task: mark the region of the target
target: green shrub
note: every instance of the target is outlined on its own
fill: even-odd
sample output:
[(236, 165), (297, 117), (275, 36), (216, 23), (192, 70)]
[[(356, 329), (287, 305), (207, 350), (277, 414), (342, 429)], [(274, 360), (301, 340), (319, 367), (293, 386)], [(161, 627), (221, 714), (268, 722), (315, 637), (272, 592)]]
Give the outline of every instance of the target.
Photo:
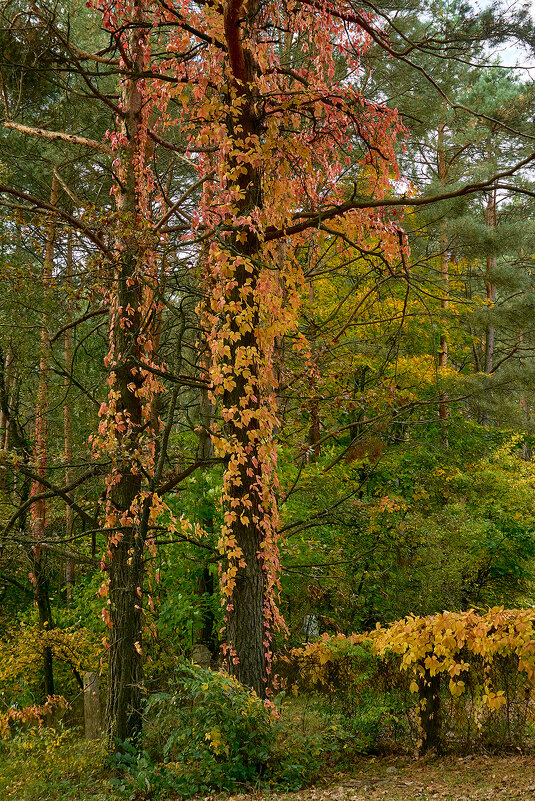
[(276, 717), (256, 695), (226, 673), (212, 671), (189, 665), (182, 665), (168, 692), (155, 694), (149, 699), (146, 709), (146, 753), (154, 761), (163, 760), (173, 789), (185, 795), (212, 790), (232, 790), (236, 785), (254, 782), (266, 774), (270, 760), (274, 753), (277, 736)]
[(325, 636), (300, 648), (293, 649), (289, 660), (296, 678), (293, 687), (293, 692), (315, 700), (316, 714), (322, 715), (329, 725), (336, 728), (340, 749), (354, 754), (396, 749), (408, 746), (410, 739), (414, 737), (416, 727), (411, 722), (410, 713), (414, 703), (406, 676), (399, 671), (399, 658), (394, 655), (382, 658), (373, 653), (369, 642), (363, 641), (362, 637), (330, 637)]

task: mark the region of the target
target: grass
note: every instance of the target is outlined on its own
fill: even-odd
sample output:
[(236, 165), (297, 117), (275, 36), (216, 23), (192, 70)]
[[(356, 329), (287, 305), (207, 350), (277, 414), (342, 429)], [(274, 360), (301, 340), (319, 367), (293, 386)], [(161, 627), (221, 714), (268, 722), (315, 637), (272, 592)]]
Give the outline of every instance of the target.
[[(358, 753), (358, 748), (348, 747), (350, 731), (341, 740), (331, 719), (300, 699), (294, 699), (282, 710), (287, 725), (314, 763), (314, 769), (308, 774), (314, 776), (316, 784), (296, 792), (246, 787), (239, 801), (528, 801), (535, 796), (535, 756), (518, 752), (508, 755), (449, 756), (440, 758), (416, 759), (407, 755), (367, 756)], [(27, 728), (8, 740), (0, 741), (0, 801), (114, 801), (130, 799), (137, 801), (175, 801), (176, 795), (155, 792), (151, 783), (157, 774), (150, 767), (118, 783), (106, 761), (105, 742), (97, 740), (85, 741), (77, 729)], [(229, 796), (223, 794), (203, 795), (203, 800), (228, 801)]]
[(96, 740), (90, 741), (82, 740), (76, 730), (41, 729), (34, 727), (8, 741), (0, 741), (0, 798), (4, 801), (55, 801), (61, 799), (68, 801), (110, 801), (110, 787), (105, 768), (105, 751), (103, 742)]
[[(535, 756), (520, 754), (505, 756), (448, 757), (418, 760), (408, 757), (357, 757), (350, 770), (322, 776), (314, 786), (293, 793), (262, 792), (258, 790), (241, 795), (242, 801), (526, 801), (535, 796)], [(151, 801), (151, 792), (129, 784), (122, 790), (115, 785), (105, 764), (105, 753), (102, 741), (84, 741), (73, 731), (33, 730), (25, 736), (0, 744), (0, 798), (4, 801), (110, 801), (129, 798), (138, 801)], [(220, 794), (208, 797), (218, 801), (226, 801), (228, 796)]]

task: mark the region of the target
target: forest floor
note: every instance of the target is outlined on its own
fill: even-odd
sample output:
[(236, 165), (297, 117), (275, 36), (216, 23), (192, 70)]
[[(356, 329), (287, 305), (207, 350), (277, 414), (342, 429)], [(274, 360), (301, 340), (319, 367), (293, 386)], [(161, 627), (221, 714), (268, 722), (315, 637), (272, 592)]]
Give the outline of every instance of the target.
[[(419, 759), (407, 757), (358, 757), (350, 768), (341, 773), (326, 773), (313, 786), (294, 792), (280, 792), (264, 790), (230, 795), (221, 793), (196, 797), (191, 801), (535, 801), (535, 755), (519, 754), (504, 756), (474, 756)], [(143, 801), (163, 797), (170, 801), (177, 801), (177, 794), (154, 795), (144, 789), (137, 792), (131, 786), (118, 793), (103, 773), (95, 752), (94, 765), (88, 763), (82, 773), (69, 771), (69, 765), (63, 761), (56, 764), (53, 776), (50, 765), (11, 764), (0, 761), (0, 801), (82, 801), (116, 801), (128, 798)], [(47, 768), (43, 776), (42, 767)]]
[(484, 801), (488, 799), (495, 801), (535, 801), (535, 757), (522, 755), (505, 756), (477, 756), (436, 758), (431, 760), (402, 758), (392, 759), (367, 757), (357, 762), (353, 771), (327, 779), (313, 787), (295, 793), (277, 794), (260, 793), (243, 796), (226, 797), (226, 801), (288, 801)]

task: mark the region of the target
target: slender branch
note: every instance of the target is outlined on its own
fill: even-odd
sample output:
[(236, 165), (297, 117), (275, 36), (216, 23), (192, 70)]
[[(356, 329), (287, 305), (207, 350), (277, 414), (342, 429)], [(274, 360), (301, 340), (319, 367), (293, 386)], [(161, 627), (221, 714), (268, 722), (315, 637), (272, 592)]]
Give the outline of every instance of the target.
[(111, 257), (112, 253), (95, 233), (85, 226), (82, 222), (66, 212), (40, 199), (9, 186), (0, 185), (0, 194), (4, 193), (24, 200), (39, 209), (53, 212), (70, 225), (83, 233), (100, 250), (107, 255)]
[[(109, 66), (119, 66), (120, 62), (118, 59), (106, 58), (99, 55), (88, 52), (77, 47), (70, 41), (62, 39), (68, 49), (81, 60), (85, 61), (89, 60)], [(55, 29), (56, 36), (59, 32)]]
[(191, 194), (207, 180), (213, 177), (216, 170), (212, 170), (197, 181), (188, 189), (182, 195), (160, 219), (153, 230), (158, 231), (162, 226), (166, 224), (169, 219), (173, 214)]
[(44, 129), (31, 127), (14, 122), (6, 121), (4, 127), (10, 129), (26, 134), (57, 141), (65, 141), (73, 144), (82, 145), (98, 151), (108, 155), (113, 155), (113, 151), (111, 147), (101, 142), (84, 137), (59, 131), (51, 131)]
[(85, 204), (79, 200), (75, 194), (65, 182), (56, 168), (54, 168), (54, 175), (56, 179), (67, 195), (72, 201), (76, 208), (86, 208)]
[[(267, 228), (265, 235), (265, 241), (272, 241), (319, 226), (324, 221), (341, 216), (351, 211), (377, 208), (400, 207), (420, 207), (484, 191), (495, 184), (499, 179), (512, 175), (535, 160), (535, 152), (531, 152), (527, 157), (506, 170), (497, 173), (489, 179), (479, 182), (465, 185), (455, 190), (435, 195), (424, 197), (410, 198), (410, 197), (361, 200), (352, 199), (346, 202), (318, 212), (302, 212), (294, 215), (294, 219), (299, 219), (303, 221), (285, 227), (281, 229)], [(526, 194), (532, 194), (527, 190), (510, 186), (504, 187), (499, 187)]]
[(50, 339), (51, 344), (57, 340), (63, 333), (70, 329), (75, 327), (83, 322), (96, 316), (107, 314), (109, 311), (108, 307), (97, 309), (89, 312), (85, 314), (73, 321), (65, 325), (58, 330)]
[(24, 537), (10, 537), (9, 542), (15, 542), (18, 544), (33, 547), (39, 547), (43, 549), (59, 555), (66, 558), (71, 558), (81, 563), (96, 567), (100, 567), (101, 560), (86, 556), (71, 548), (62, 548), (56, 543), (46, 540)]
[(93, 518), (74, 501), (69, 494), (74, 489), (91, 477), (102, 474), (103, 470), (103, 465), (96, 465), (88, 470), (81, 476), (69, 485), (61, 488), (54, 485), (44, 477), (37, 474), (27, 466), (18, 462), (14, 468), (24, 475), (48, 488), (50, 492), (46, 493), (40, 493), (33, 495), (24, 503), (19, 508), (13, 515), (6, 525), (3, 533), (6, 534), (12, 527), (20, 515), (35, 502), (44, 498), (60, 496), (70, 506), (87, 522), (93, 526), (95, 522)]
[(207, 462), (206, 460), (201, 460), (192, 464), (187, 468), (170, 479), (164, 484), (159, 487), (156, 491), (158, 495), (162, 495), (172, 490), (196, 470), (201, 467), (206, 466)]

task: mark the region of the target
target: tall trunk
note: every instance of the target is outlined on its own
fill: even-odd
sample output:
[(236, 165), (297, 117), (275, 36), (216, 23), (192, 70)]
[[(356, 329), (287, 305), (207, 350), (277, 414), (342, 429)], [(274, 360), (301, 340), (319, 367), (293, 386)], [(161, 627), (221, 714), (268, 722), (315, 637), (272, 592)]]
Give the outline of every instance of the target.
[[(248, 375), (237, 373), (234, 367), (245, 354), (256, 354), (258, 345), (255, 335), (259, 325), (258, 309), (252, 302), (247, 309), (250, 321), (249, 329), (242, 332), (235, 318), (229, 326), (234, 340), (229, 349), (228, 366), (232, 372), (235, 384), (233, 390), (226, 390), (223, 395), (223, 407), (243, 410), (249, 421), (245, 426), (240, 419), (233, 418), (226, 423), (226, 435), (240, 455), (235, 474), (228, 487), (227, 508), (232, 518), (230, 531), (241, 556), (235, 579), (227, 615), (227, 637), (232, 656), (229, 662), (229, 670), (239, 681), (255, 690), (261, 697), (265, 697), (267, 678), (264, 608), (265, 580), (261, 556), (264, 534), (259, 524), (263, 512), (261, 490), (263, 484), (262, 459), (260, 452), (259, 415), (261, 407), (259, 392), (257, 359), (251, 360), (248, 366)], [(239, 291), (250, 279), (251, 295), (255, 292), (259, 276), (255, 269), (251, 276), (241, 267), (237, 267), (235, 276), (237, 284), (230, 297), (231, 302), (239, 302)], [(254, 235), (249, 233), (250, 249), (245, 255), (249, 257), (255, 253), (258, 244)], [(250, 385), (254, 386), (257, 392), (251, 392)]]
[[(441, 307), (444, 312), (449, 308), (449, 244), (445, 229), (446, 224), (442, 223), (439, 239), (440, 245), (440, 269), (442, 288)], [(440, 123), (438, 129), (438, 174), (439, 180), (445, 187), (448, 179), (448, 167), (446, 157), (444, 138), (446, 124)], [(448, 448), (447, 424), (448, 412), (447, 398), (445, 392), (440, 392), (439, 399), (439, 416), (444, 444)], [(439, 371), (445, 371), (448, 365), (448, 341), (445, 333), (442, 329), (440, 336), (439, 363)]]
[[(43, 268), (43, 315), (42, 320), (38, 391), (36, 407), (36, 421), (34, 455), (35, 473), (41, 477), (45, 477), (47, 466), (49, 389), (50, 375), (50, 344), (48, 328), (48, 308), (51, 298), (51, 286), (54, 256), (56, 221), (56, 215), (52, 213), (49, 218)], [(32, 549), (31, 557), (34, 597), (38, 612), (41, 629), (53, 628), (53, 623), (43, 551), (39, 543), (44, 537), (46, 526), (46, 503), (43, 498), (33, 503), (31, 513), (31, 526), (32, 536), (36, 543)], [(50, 648), (45, 648), (43, 653), (44, 683), (45, 695), (54, 695), (52, 656)], [(50, 206), (55, 207), (58, 200), (59, 184), (53, 175), (50, 199)], [(45, 491), (44, 485), (37, 480), (32, 485), (31, 495), (37, 495)]]
[[(261, 520), (271, 512), (265, 507), (263, 466), (265, 462), (260, 425), (263, 406), (259, 368), (261, 358), (258, 337), (260, 322), (258, 299), (260, 241), (253, 227), (242, 226), (240, 231), (233, 228), (228, 252), (233, 256), (233, 278), (225, 298), (228, 308), (239, 312), (227, 316), (227, 349), (223, 361), (223, 375), (232, 376), (222, 393), (222, 407), (226, 410), (237, 410), (226, 416), (225, 435), (231, 446), (230, 461), (225, 478), (227, 538), (234, 555), (227, 567), (227, 574), (234, 573), (227, 611), (227, 643), (229, 647), (229, 670), (239, 681), (255, 690), (261, 698), (265, 696), (268, 678), (267, 648), (269, 633), (265, 617), (266, 590), (265, 559), (266, 533)], [(235, 214), (243, 220), (263, 206), (262, 171), (249, 162), (240, 160), (239, 155), (248, 149), (247, 141), (259, 140), (261, 133), (254, 97), (250, 91), (257, 70), (253, 54), (244, 48), (242, 27), (251, 23), (258, 9), (254, 1), (244, 7), (241, 0), (232, 0), (225, 6), (223, 19), (233, 85), (232, 90), (241, 101), (228, 117), (227, 125), (234, 142), (233, 154), (228, 157), (228, 174), (234, 174)]]
[(116, 263), (111, 304), (111, 348), (109, 359), (111, 390), (109, 404), (108, 424), (113, 428), (111, 435), (114, 439), (114, 469), (108, 485), (107, 522), (111, 529), (108, 534), (109, 592), (109, 665), (106, 710), (106, 728), (111, 741), (139, 743), (142, 730), (141, 696), (143, 679), (142, 646), (142, 615), (144, 568), (144, 549), (147, 537), (150, 500), (141, 501), (142, 472), (139, 464), (144, 411), (141, 389), (145, 380), (138, 366), (143, 358), (143, 270), (145, 253), (138, 234), (139, 223), (138, 210), (141, 191), (136, 165), (145, 163), (140, 134), (143, 123), (144, 97), (138, 76), (145, 68), (146, 32), (143, 7), (139, 3), (126, 36), (131, 67), (121, 84), (124, 143), (120, 152), (120, 181), (116, 188), (116, 204), (119, 227), (116, 244)]
[[(275, 398), (277, 409), (281, 415), (282, 403), (282, 388), (284, 379), (285, 347), (285, 340), (283, 335), (275, 334), (274, 341), (274, 374), (276, 386)], [(276, 264), (279, 286), (283, 302), (287, 301), (287, 292), (280, 278), (284, 271), (287, 257), (288, 247), (287, 243), (282, 240), (277, 243), (276, 250)], [(278, 424), (274, 433), (275, 435), (278, 431)]]
[[(361, 408), (359, 411), (355, 413), (349, 429), (351, 441), (352, 448), (363, 435), (366, 419)], [(369, 368), (365, 365), (356, 368), (353, 377), (353, 383), (352, 394), (354, 402), (364, 392), (366, 384), (366, 375)], [(358, 408), (359, 404), (355, 402), (355, 407)]]
[[(49, 583), (42, 552), (38, 545), (33, 548), (33, 562), (32, 566), (34, 599), (37, 607), (40, 627), (44, 631), (48, 631), (54, 627), (53, 619), (50, 600)], [(55, 694), (54, 687), (53, 660), (51, 648), (47, 646), (43, 650), (43, 664), (44, 696), (51, 696)]]
[(420, 755), (433, 751), (437, 753), (441, 753), (441, 718), (440, 691), (441, 678), (440, 673), (432, 676), (428, 670), (424, 670), (423, 675), (419, 678), (420, 724), (422, 731), (422, 739), (419, 751)]
[(311, 357), (309, 386), (310, 396), (309, 412), (310, 416), (310, 423), (308, 437), (308, 460), (315, 463), (321, 454), (321, 422), (319, 406), (318, 383), (317, 350), (316, 340), (317, 338), (316, 326), (314, 320), (314, 287), (311, 279), (309, 285), (310, 321), (308, 341), (310, 345)]
[[(197, 642), (206, 647), (210, 652), (211, 658), (215, 659), (217, 655), (217, 642), (214, 634), (215, 618), (211, 603), (214, 593), (214, 580), (209, 568), (205, 563), (202, 568), (198, 584), (198, 592), (203, 601), (203, 610), (201, 622), (197, 632)], [(197, 455), (197, 461), (208, 462), (213, 456), (213, 447), (210, 432), (212, 426), (214, 410), (209, 398), (208, 389), (203, 387), (200, 391), (199, 408), (199, 429)], [(203, 530), (208, 533), (212, 533), (214, 529), (213, 510), (212, 504), (206, 500), (205, 495), (206, 488), (205, 483), (206, 468), (202, 467), (199, 474), (202, 496), (200, 500), (199, 522)]]
[[(496, 287), (494, 283), (494, 278), (497, 260), (495, 254), (486, 257), (486, 289), (487, 319), (484, 348), (484, 370), (487, 375), (493, 374), (494, 366), (495, 336), (495, 326), (492, 318), (494, 305), (496, 297)], [(496, 196), (496, 190), (492, 189), (488, 197), (485, 212), (485, 223), (490, 229), (495, 229), (497, 225)], [(489, 387), (487, 393), (486, 405), (481, 416), (481, 423), (486, 426), (490, 425), (491, 420), (489, 403), (492, 399), (492, 393)], [(489, 162), (490, 160), (490, 147), (489, 149)]]
[(319, 410), (319, 400), (317, 392), (317, 380), (315, 375), (310, 383), (313, 394), (310, 404), (310, 415), (309, 442), (309, 462), (316, 462), (321, 454), (321, 447), (320, 443), (321, 437), (321, 420)]
[[(529, 431), (531, 420), (531, 415), (529, 399), (524, 387), (521, 387), (520, 392), (520, 404), (522, 409), (523, 427), (525, 431)], [(525, 440), (522, 447), (523, 451), (523, 458), (527, 461), (531, 461), (533, 454), (533, 449), (529, 447), (528, 443)], [(519, 337), (519, 343), (523, 351), (525, 338), (524, 331), (521, 331)], [(520, 368), (524, 370), (524, 359), (522, 355), (520, 357)]]
[[(135, 258), (123, 251), (117, 278), (118, 289), (117, 306), (125, 309), (129, 306), (134, 310), (128, 317), (131, 327), (121, 326), (122, 312), (118, 316), (112, 329), (115, 353), (125, 354), (114, 366), (113, 390), (116, 394), (114, 418), (120, 422), (116, 434), (116, 453), (113, 480), (108, 492), (107, 521), (119, 530), (108, 533), (109, 568), (110, 642), (106, 714), (107, 729), (111, 737), (122, 741), (136, 741), (141, 733), (141, 689), (143, 670), (141, 655), (142, 629), (141, 609), (144, 570), (143, 553), (147, 530), (145, 516), (138, 517), (133, 507), (141, 488), (141, 473), (135, 470), (135, 451), (142, 423), (142, 404), (136, 394), (142, 383), (136, 366), (139, 355), (136, 339), (140, 324), (141, 284), (135, 277)], [(129, 278), (134, 284), (128, 287)]]
[[(11, 387), (13, 354), (10, 347), (1, 366), (0, 385), (0, 392), (2, 395), (2, 402), (0, 402), (0, 449), (9, 450), (9, 418), (8, 411)], [(8, 490), (8, 469), (3, 465), (0, 469), (0, 489)]]
[[(63, 412), (64, 427), (65, 482), (68, 486), (72, 478), (72, 471), (71, 467), (73, 455), (72, 432), (72, 412), (68, 397), (69, 383), (69, 377), (72, 367), (72, 328), (66, 328), (64, 343), (64, 359), (66, 376), (64, 380), (65, 394), (65, 400)], [(73, 301), (72, 288), (73, 266), (72, 234), (69, 230), (67, 246), (66, 279), (67, 310), (66, 319), (67, 324), (72, 323), (73, 315)], [(67, 557), (65, 569), (66, 603), (70, 606), (72, 590), (75, 578), (75, 565), (73, 557)], [(73, 531), (73, 517), (71, 505), (66, 504), (65, 511), (65, 531), (67, 540), (71, 538)]]
[[(486, 265), (486, 299), (489, 310), (493, 307), (496, 299), (496, 287), (494, 283), (494, 278), (497, 260), (495, 255), (487, 256)], [(495, 343), (495, 327), (491, 319), (487, 324), (485, 347), (485, 371), (488, 375), (493, 372), (494, 353)], [(487, 204), (485, 214), (485, 221), (488, 228), (496, 229), (497, 223), (496, 190), (494, 189), (488, 196)]]

